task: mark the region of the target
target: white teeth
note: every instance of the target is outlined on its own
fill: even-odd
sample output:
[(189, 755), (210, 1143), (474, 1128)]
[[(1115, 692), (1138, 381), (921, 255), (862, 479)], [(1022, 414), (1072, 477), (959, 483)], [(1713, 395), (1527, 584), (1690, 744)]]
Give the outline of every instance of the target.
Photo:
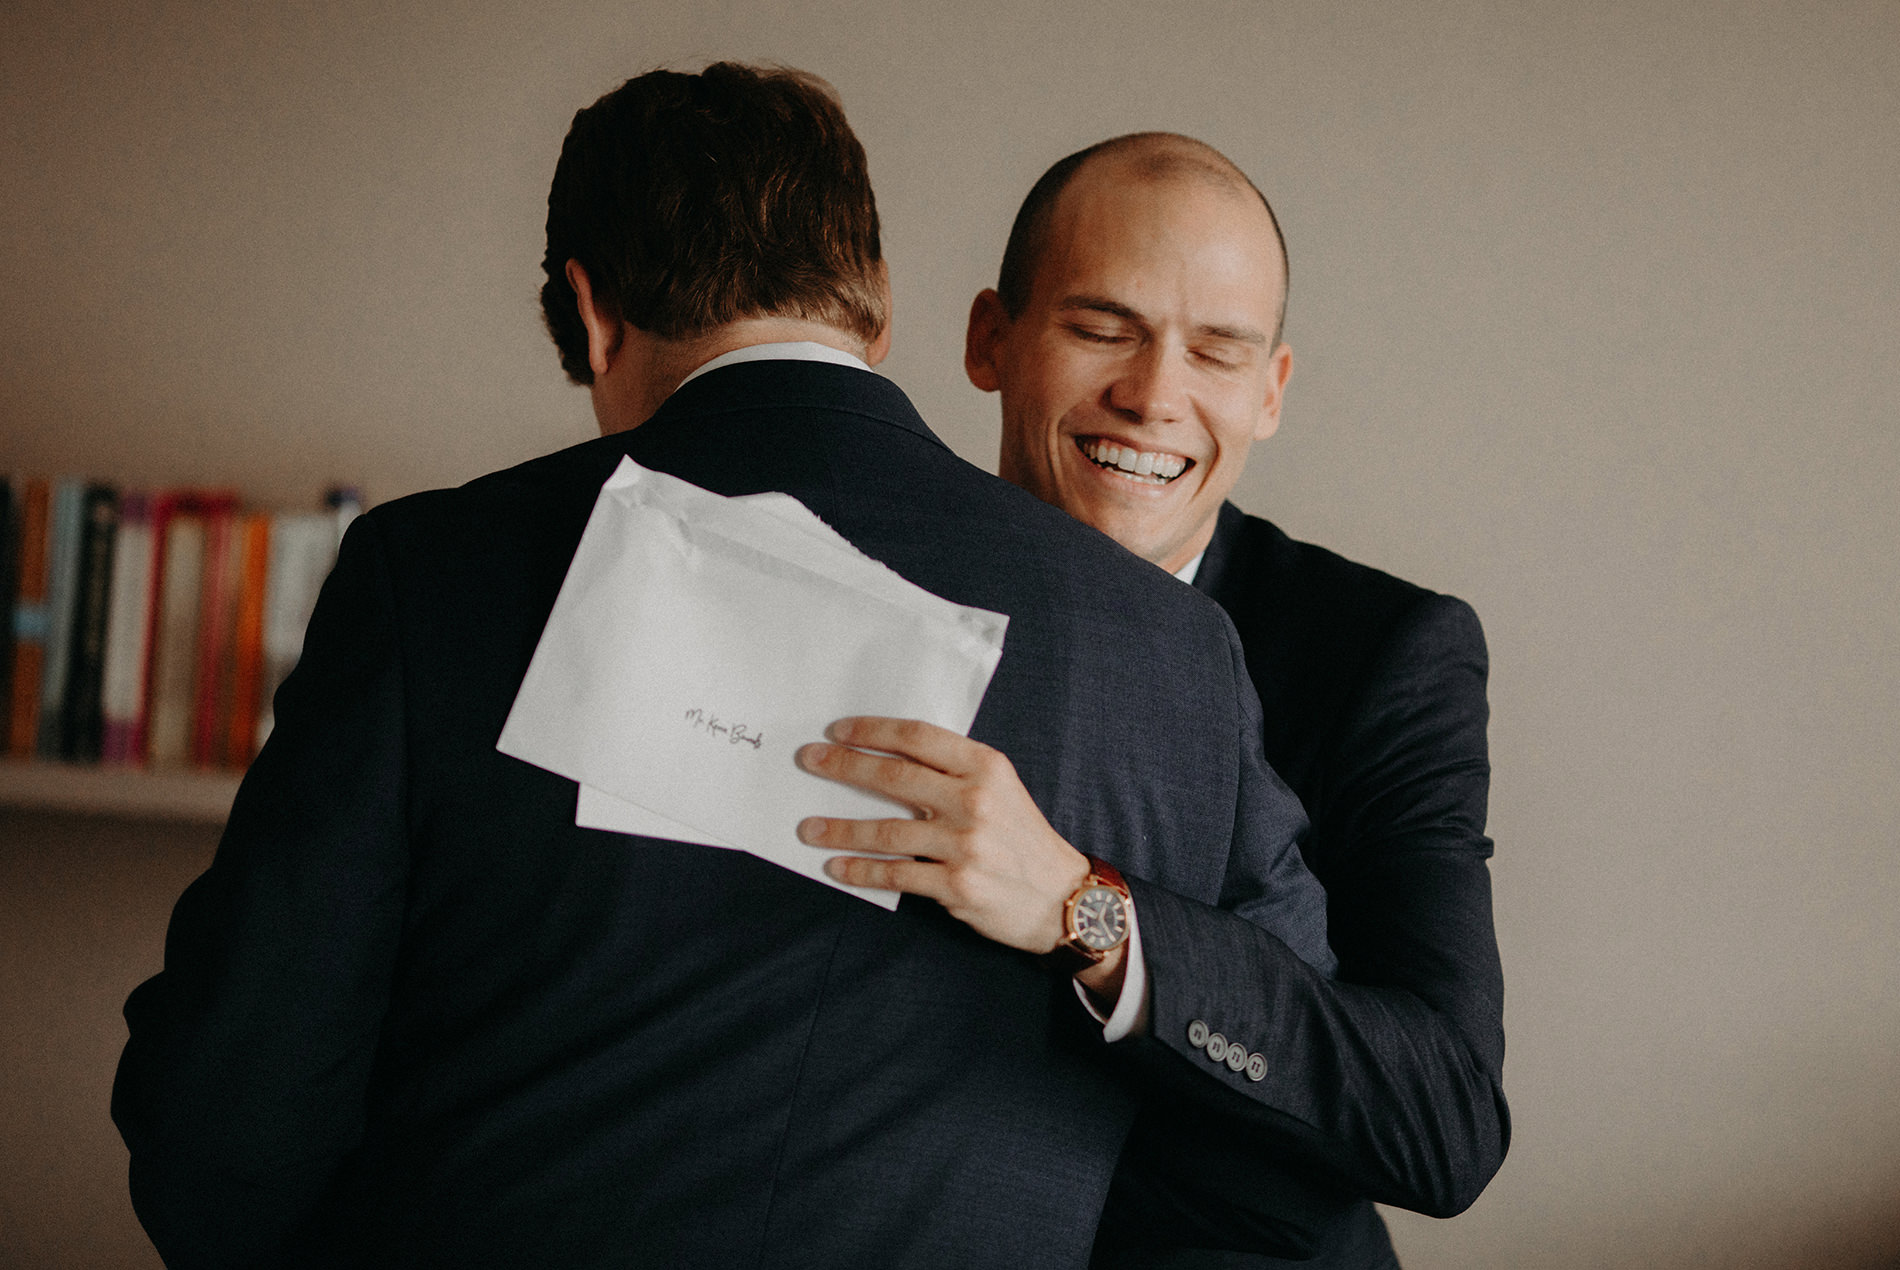
[(1145, 452), (1092, 438), (1081, 440), (1079, 447), (1085, 455), (1100, 466), (1114, 469), (1150, 484), (1163, 484), (1180, 475), (1188, 467), (1188, 461), (1181, 456), (1160, 452)]

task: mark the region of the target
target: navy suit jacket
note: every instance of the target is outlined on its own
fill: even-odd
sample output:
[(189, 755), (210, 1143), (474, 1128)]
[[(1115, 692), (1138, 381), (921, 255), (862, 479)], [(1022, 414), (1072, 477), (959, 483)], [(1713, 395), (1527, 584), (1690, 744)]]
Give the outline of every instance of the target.
[[(1157, 990), (1153, 1038), (1125, 1045), (1132, 1063), (1155, 1078), (1118, 1174), (1097, 1248), (1098, 1267), (1261, 1270), (1283, 1264), (1361, 1270), (1396, 1264), (1373, 1200), (1443, 1217), (1468, 1208), (1499, 1168), (1509, 1140), (1509, 1119), (1501, 1088), (1503, 991), (1487, 861), (1486, 647), (1470, 606), (1298, 541), (1227, 503), (1194, 583), (1233, 616), (1260, 699), (1265, 754), (1303, 801), (1313, 823), (1301, 850), (1327, 892), (1331, 940), (1340, 962), (1337, 982), (1307, 976), (1270, 937), (1179, 897), (1159, 895), (1140, 907), (1143, 936), (1164, 948), (1149, 959)], [(1224, 1089), (1179, 1079), (1193, 1017), (1267, 1057), (1276, 1077)], [(1172, 989), (1181, 979), (1209, 985), (1197, 1002)]]
[[(139, 1216), (171, 1266), (336, 1265), (759, 1267), (1081, 1267), (1137, 1097), (1065, 980), (909, 896), (894, 914), (741, 853), (577, 829), (574, 783), (497, 753), (494, 745), (600, 486), (623, 455), (725, 495), (786, 490), (871, 556), (942, 597), (1010, 614), (1007, 644), (972, 735), (1005, 751), (1058, 832), (1153, 886), (1208, 905), (1233, 895), (1316, 980), (1330, 967), (1321, 894), (1296, 850), (1304, 814), (1261, 758), (1259, 710), (1231, 624), (1217, 607), (1073, 520), (954, 457), (883, 378), (826, 363), (758, 362), (719, 368), (684, 385), (648, 423), (446, 491), (398, 499), (357, 520), (322, 595), (298, 667), (276, 697), (276, 729), (242, 786), (213, 864), (176, 905), (161, 974), (134, 991), (114, 1099)], [(1170, 928), (1157, 921), (1148, 955), (1166, 965)]]

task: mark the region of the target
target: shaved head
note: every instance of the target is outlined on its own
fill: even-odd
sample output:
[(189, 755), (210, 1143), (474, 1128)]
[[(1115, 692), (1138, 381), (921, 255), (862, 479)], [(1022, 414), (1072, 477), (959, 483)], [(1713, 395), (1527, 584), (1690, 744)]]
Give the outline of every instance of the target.
[(1194, 138), (1167, 132), (1139, 132), (1111, 138), (1064, 157), (1049, 168), (1032, 187), (1015, 218), (1002, 261), (997, 290), (1006, 314), (1018, 318), (1027, 306), (1038, 269), (1048, 246), (1051, 226), (1062, 194), (1082, 169), (1111, 164), (1119, 178), (1136, 182), (1201, 184), (1233, 191), (1238, 196), (1255, 198), (1266, 210), (1279, 254), (1281, 284), (1277, 316), (1270, 347), (1281, 342), (1289, 277), (1284, 237), (1269, 201), (1238, 166), (1216, 149)]
[(1016, 220), (998, 286), (975, 297), (966, 338), (966, 372), (977, 389), (1000, 392), (1003, 429), (998, 474), (1171, 572), (1181, 568), (1210, 541), (1216, 515), (1242, 472), (1250, 446), (1275, 432), (1293, 355), (1283, 339), (1286, 257), (1270, 207), (1244, 174), (1216, 150), (1190, 138), (1149, 132), (1114, 139), (1060, 161), (1037, 183)]

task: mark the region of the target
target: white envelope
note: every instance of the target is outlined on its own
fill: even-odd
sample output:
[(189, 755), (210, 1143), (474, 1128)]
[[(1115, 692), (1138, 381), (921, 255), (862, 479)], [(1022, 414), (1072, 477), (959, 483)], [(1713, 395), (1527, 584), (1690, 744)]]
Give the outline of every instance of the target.
[[(795, 826), (804, 815), (878, 817), (906, 813), (888, 802), (799, 771), (792, 754), (840, 716), (868, 713), (918, 718), (967, 734), (999, 658), (1008, 618), (933, 597), (856, 551), (795, 500), (781, 494), (729, 500), (624, 460), (602, 490), (496, 748), (583, 784), (577, 821), (585, 825), (737, 847), (825, 883), (822, 852), (796, 841)], [(889, 907), (894, 894), (842, 887)]]

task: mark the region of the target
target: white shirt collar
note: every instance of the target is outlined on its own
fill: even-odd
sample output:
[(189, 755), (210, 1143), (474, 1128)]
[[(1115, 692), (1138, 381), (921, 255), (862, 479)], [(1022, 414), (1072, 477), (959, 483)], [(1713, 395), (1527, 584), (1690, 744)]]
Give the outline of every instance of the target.
[(1185, 583), (1192, 585), (1197, 575), (1205, 554), (1205, 548), (1178, 570), (1174, 572), (1174, 576)]
[(732, 350), (717, 356), (700, 366), (682, 380), (682, 384), (715, 369), (745, 362), (768, 360), (796, 360), (824, 362), (871, 371), (871, 367), (859, 357), (811, 340), (757, 344)]

